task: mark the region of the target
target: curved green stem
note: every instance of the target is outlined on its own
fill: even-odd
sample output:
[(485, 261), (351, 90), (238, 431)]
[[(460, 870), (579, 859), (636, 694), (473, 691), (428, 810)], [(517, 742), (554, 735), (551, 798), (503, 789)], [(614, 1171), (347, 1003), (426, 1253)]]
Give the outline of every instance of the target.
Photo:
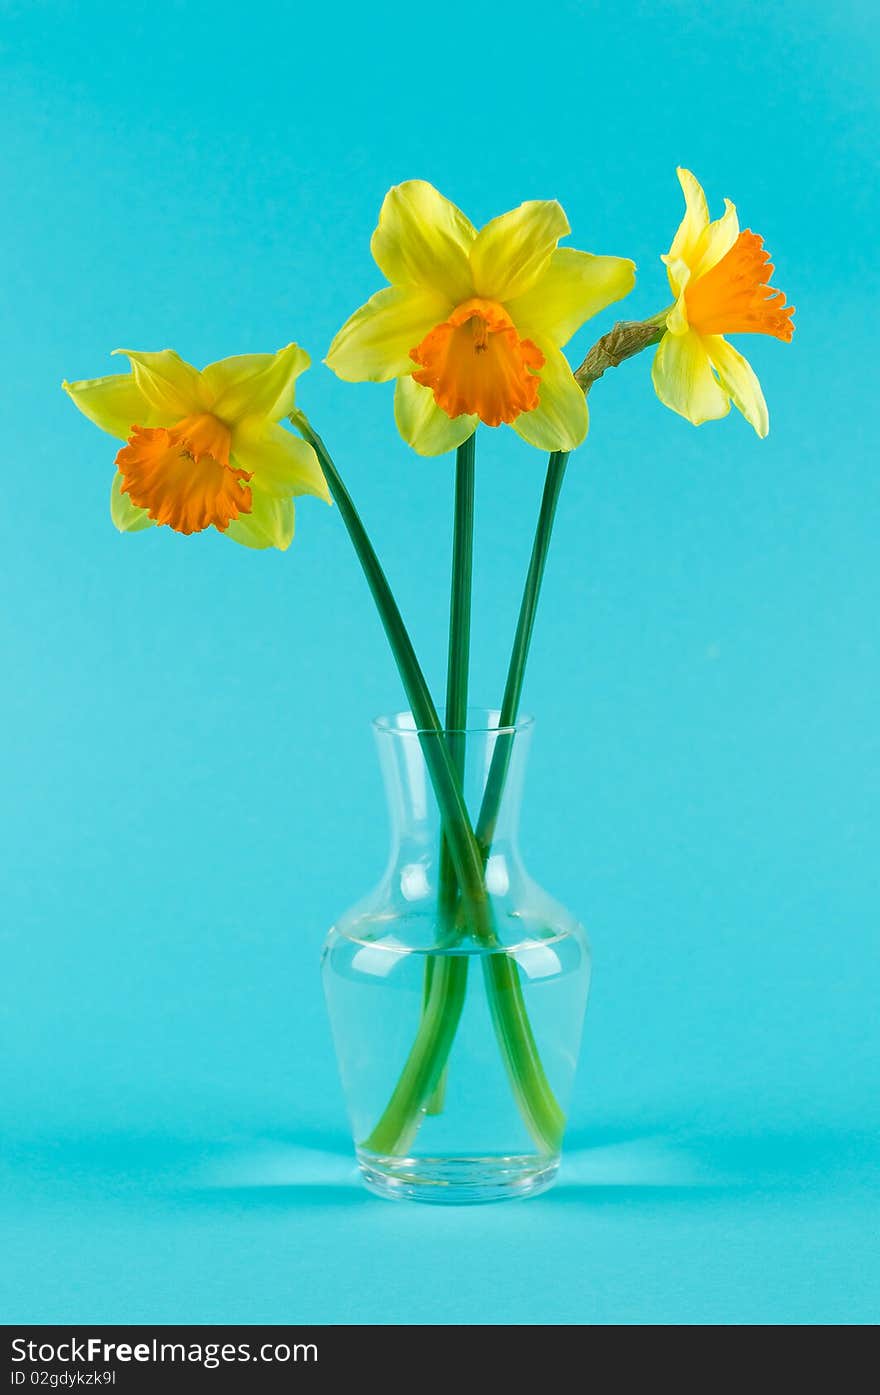
[(493, 943), (495, 938), (483, 877), (483, 863), (442, 726), (407, 630), (383, 570), (355, 506), (323, 442), (301, 413), (296, 412), (289, 418), (316, 451), (333, 497), (354, 546), (381, 618), (418, 728), (425, 761), (439, 805), (452, 860), (462, 893), (468, 900), (474, 933), (484, 942)]
[(492, 1020), (511, 1087), (526, 1125), (542, 1151), (552, 1154), (559, 1151), (565, 1127), (565, 1116), (559, 1106), (545, 1072), (531, 1027), (523, 995), (518, 965), (510, 955), (500, 953), (483, 955), (483, 970)]
[(386, 1156), (405, 1152), (417, 1132), (424, 1102), (432, 1097), (443, 1074), (464, 1004), (469, 955), (452, 953), (433, 957), (428, 961), (433, 967), (430, 989), (423, 1007), (421, 1023), (403, 1070), (379, 1121), (362, 1145), (367, 1150)]
[[(441, 812), (443, 827), (462, 897), (461, 911), (471, 931), (489, 951), (485, 971), (492, 1015), (502, 1053), (520, 1108), (540, 1147), (549, 1152), (557, 1151), (561, 1139), (562, 1117), (540, 1064), (523, 1002), (518, 969), (499, 948), (484, 880), (485, 854), (472, 829), (456, 769), (432, 699), (400, 612), (360, 517), (324, 443), (298, 411), (290, 419), (315, 450), (366, 577), (395, 658), (419, 732), (426, 765)], [(368, 1142), (392, 1154), (404, 1151), (443, 1069), (461, 1015), (466, 970), (452, 968), (462, 957), (453, 953), (442, 956), (444, 967), (436, 976), (415, 1041), (397, 1088)], [(492, 960), (503, 967), (491, 968)]]

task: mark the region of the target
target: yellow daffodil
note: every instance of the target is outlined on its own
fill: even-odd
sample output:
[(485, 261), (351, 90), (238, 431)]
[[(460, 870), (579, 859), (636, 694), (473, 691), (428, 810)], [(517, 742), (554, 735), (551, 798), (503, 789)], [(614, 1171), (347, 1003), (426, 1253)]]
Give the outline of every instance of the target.
[(769, 417), (761, 387), (751, 365), (723, 337), (730, 333), (762, 333), (790, 343), (794, 331), (792, 307), (785, 305), (785, 295), (768, 284), (774, 269), (760, 237), (748, 230), (740, 232), (736, 209), (728, 199), (723, 217), (710, 223), (705, 192), (691, 172), (680, 167), (677, 171), (687, 208), (669, 252), (664, 258), (675, 303), (666, 320), (666, 331), (658, 346), (653, 367), (653, 384), (661, 401), (696, 425), (727, 415), (732, 401), (761, 437), (768, 435)]
[(634, 264), (627, 259), (594, 255), (556, 245), (570, 230), (564, 211), (556, 201), (531, 201), (491, 221), (479, 233), (463, 213), (427, 182), (415, 180), (391, 188), (384, 201), (370, 250), (389, 283), (354, 314), (334, 338), (326, 362), (345, 381), (397, 381), (394, 415), (403, 438), (421, 454), (434, 456), (457, 446), (470, 436), (480, 420), (491, 427), (507, 422), (527, 441), (543, 450), (571, 450), (584, 439), (588, 426), (587, 404), (561, 349), (585, 320), (628, 293), (634, 284)]
[(294, 380), (309, 366), (309, 356), (293, 343), (273, 354), (253, 354), (223, 359), (199, 371), (171, 350), (124, 353), (131, 363), (131, 373), (62, 384), (78, 409), (103, 430), (126, 442), (115, 457), (117, 469), (111, 493), (111, 516), (119, 531), (133, 532), (157, 523), (188, 535), (212, 527), (248, 548), (288, 548), (294, 532), (294, 495), (311, 494), (330, 501), (328, 488), (312, 447), (277, 424), (294, 409)]

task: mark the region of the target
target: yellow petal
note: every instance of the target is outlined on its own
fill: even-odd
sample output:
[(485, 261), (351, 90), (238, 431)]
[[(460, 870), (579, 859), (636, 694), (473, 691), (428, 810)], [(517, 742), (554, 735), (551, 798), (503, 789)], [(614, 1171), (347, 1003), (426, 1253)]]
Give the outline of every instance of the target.
[(103, 430), (118, 439), (127, 440), (134, 424), (151, 425), (150, 409), (137, 387), (132, 373), (72, 382), (64, 381), (62, 386), (76, 406), (86, 417)]
[[(706, 198), (702, 187), (691, 172), (679, 166), (677, 174), (686, 202), (686, 212), (674, 238), (668, 255), (670, 259), (678, 259), (692, 267), (698, 244), (709, 224), (709, 216)], [(677, 295), (679, 288), (673, 285), (673, 293)]]
[(690, 327), (688, 318), (686, 297), (685, 293), (690, 274), (688, 269), (682, 263), (676, 262), (672, 264), (677, 268), (683, 268), (681, 288), (675, 303), (667, 315), (666, 326), (669, 332), (677, 336), (687, 333)]
[(380, 269), (393, 285), (422, 287), (445, 295), (456, 304), (472, 295), (468, 250), (476, 235), (474, 227), (464, 214), (428, 182), (413, 179), (394, 187), (386, 195), (380, 213), (379, 222), (371, 241), (372, 254)]
[(635, 266), (631, 260), (608, 256), (598, 256), (569, 248), (557, 248), (551, 255), (547, 266), (529, 291), (507, 303), (507, 309), (522, 336), (542, 336), (561, 348), (586, 320), (629, 293), (635, 283)]
[(201, 374), (206, 409), (231, 425), (246, 416), (258, 415), (275, 422), (293, 410), (296, 378), (310, 366), (310, 356), (294, 342), (275, 353), (242, 355), (218, 361), (207, 366)]
[(342, 380), (383, 382), (414, 370), (410, 352), (434, 326), (445, 321), (454, 307), (453, 302), (437, 292), (411, 287), (390, 287), (381, 290), (351, 316), (335, 337), (327, 354), (326, 363)]
[(769, 415), (765, 399), (757, 377), (748, 361), (720, 335), (704, 336), (703, 341), (719, 379), (722, 388), (761, 438), (765, 438), (769, 431)]
[(652, 378), (657, 395), (663, 403), (696, 425), (725, 416), (729, 410), (729, 399), (714, 377), (709, 357), (703, 340), (692, 329), (681, 335), (665, 334), (658, 347), (653, 363)]
[(289, 547), (294, 535), (295, 510), (293, 500), (289, 498), (281, 499), (252, 486), (252, 512), (232, 521), (224, 532), (224, 536), (241, 545), (254, 549), (265, 549), (273, 547), (283, 551)]
[(315, 495), (330, 502), (330, 493), (313, 447), (279, 425), (259, 416), (243, 418), (233, 429), (231, 453), (236, 464), (254, 475), (250, 485), (279, 498), (305, 494)]
[(571, 367), (562, 352), (548, 341), (538, 340), (538, 345), (545, 357), (545, 363), (540, 372), (539, 404), (535, 410), (522, 414), (511, 424), (523, 439), (542, 450), (572, 451), (583, 441), (588, 431), (589, 417), (585, 395), (574, 379)]
[(560, 204), (554, 200), (525, 202), (517, 208), (490, 221), (478, 234), (469, 253), (475, 290), (478, 296), (505, 303), (523, 295), (532, 288), (545, 270), (560, 238), (570, 231), (568, 220)]
[(395, 395), (395, 417), (399, 431), (404, 440), (421, 455), (430, 456), (440, 455), (457, 447), (473, 433), (478, 423), (477, 415), (464, 415), (451, 419), (437, 406), (431, 390), (415, 382), (410, 375), (398, 379)]
[(674, 296), (679, 300), (691, 277), (691, 270), (688, 264), (683, 260), (670, 254), (661, 255), (661, 260), (666, 264), (669, 282)]
[(700, 239), (695, 250), (692, 271), (692, 279), (696, 280), (710, 270), (731, 249), (739, 234), (739, 222), (736, 208), (730, 200), (725, 199), (725, 213), (721, 218), (709, 224)]
[(131, 362), (135, 383), (142, 396), (153, 410), (157, 425), (172, 424), (183, 417), (201, 412), (204, 408), (200, 386), (200, 376), (197, 370), (172, 350), (153, 352), (137, 352), (115, 349), (113, 353), (126, 355)]
[(121, 533), (136, 532), (154, 526), (154, 521), (149, 516), (147, 509), (138, 507), (132, 503), (127, 493), (121, 493), (122, 474), (117, 470), (111, 487), (110, 510), (113, 523)]

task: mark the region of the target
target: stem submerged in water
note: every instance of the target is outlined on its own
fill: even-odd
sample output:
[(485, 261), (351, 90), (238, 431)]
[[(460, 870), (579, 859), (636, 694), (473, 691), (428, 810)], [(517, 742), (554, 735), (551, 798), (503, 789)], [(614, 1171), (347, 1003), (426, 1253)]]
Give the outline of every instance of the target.
[(494, 1028), (511, 1086), (523, 1119), (541, 1151), (552, 1155), (560, 1150), (565, 1126), (565, 1117), (557, 1102), (543, 1067), (526, 1009), (518, 965), (512, 957), (504, 953), (491, 953), (482, 956), (484, 977)]
[(373, 1131), (362, 1143), (363, 1148), (381, 1155), (402, 1154), (408, 1149), (418, 1129), (424, 1104), (436, 1090), (444, 1070), (461, 1015), (466, 990), (468, 955), (451, 953), (432, 957), (428, 962), (433, 968), (429, 990), (426, 995), (418, 1033), (391, 1097)]

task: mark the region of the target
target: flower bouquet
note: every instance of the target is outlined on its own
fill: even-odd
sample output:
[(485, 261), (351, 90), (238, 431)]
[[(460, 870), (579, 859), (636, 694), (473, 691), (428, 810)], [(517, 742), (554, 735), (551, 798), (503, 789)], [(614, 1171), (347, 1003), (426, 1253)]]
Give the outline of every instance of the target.
[[(756, 375), (725, 335), (752, 332), (791, 341), (793, 310), (769, 283), (773, 268), (759, 236), (741, 229), (732, 203), (712, 222), (702, 188), (691, 173), (678, 170), (687, 209), (664, 260), (673, 300), (651, 318), (616, 323), (573, 371), (562, 349), (584, 322), (631, 292), (636, 276), (632, 261), (558, 245), (571, 230), (559, 202), (529, 201), (478, 229), (426, 181), (408, 181), (388, 191), (370, 247), (387, 283), (347, 320), (331, 344), (325, 363), (344, 381), (395, 381), (394, 416), (403, 439), (423, 457), (456, 452), (447, 685), (441, 709), (431, 693), (382, 566), (328, 446), (294, 398), (296, 380), (309, 365), (308, 354), (294, 342), (276, 352), (224, 358), (199, 371), (170, 350), (127, 353), (129, 373), (63, 384), (79, 411), (120, 441), (110, 497), (111, 518), (123, 534), (162, 525), (186, 536), (212, 529), (249, 549), (288, 548), (294, 535), (294, 497), (308, 493), (335, 504), (360, 561), (398, 667), (409, 707), (375, 723), (394, 833), (388, 867), (377, 889), (336, 921), (324, 946), (325, 989), (363, 1179), (381, 1195), (462, 1202), (534, 1194), (552, 1183), (558, 1166), (589, 983), (589, 950), (582, 926), (527, 875), (517, 846), (518, 813), (531, 721), (520, 713), (520, 699), (555, 516), (569, 457), (588, 435), (588, 394), (604, 372), (652, 347), (654, 387), (660, 401), (696, 425), (726, 415), (732, 402), (762, 438), (768, 431), (768, 412)], [(478, 429), (506, 425), (550, 457), (507, 675), (497, 708), (480, 712), (468, 707), (476, 440)]]

